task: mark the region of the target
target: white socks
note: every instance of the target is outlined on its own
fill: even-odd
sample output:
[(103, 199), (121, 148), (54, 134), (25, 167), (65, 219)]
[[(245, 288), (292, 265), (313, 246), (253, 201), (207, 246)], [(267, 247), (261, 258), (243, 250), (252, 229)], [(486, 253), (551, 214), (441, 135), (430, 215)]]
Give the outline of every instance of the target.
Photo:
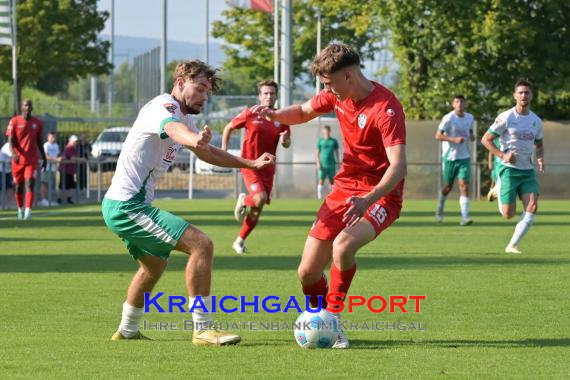
[(439, 192), (438, 203), (438, 212), (439, 214), (443, 214), (444, 207), (447, 196), (448, 195), (445, 195), (441, 192)]
[(523, 212), (521, 219), (517, 224), (513, 235), (509, 243), (509, 246), (517, 246), (520, 241), (530, 228), (534, 222), (535, 214), (527, 212)]
[(246, 241), (238, 235), (235, 241), (236, 242), (241, 245)]
[(134, 336), (139, 330), (139, 326), (140, 320), (143, 314), (144, 308), (138, 308), (130, 305), (126, 302), (124, 302), (121, 322), (119, 328), (119, 332), (126, 338), (130, 338)]
[(469, 211), (470, 201), (469, 197), (464, 196), (460, 196), (459, 201), (461, 213), (461, 216), (463, 220), (469, 219)]
[[(204, 312), (202, 308), (198, 307), (194, 308), (192, 315), (193, 321), (195, 325), (200, 324), (207, 324), (212, 322), (212, 316), (211, 312), (212, 308), (212, 300), (211, 296), (201, 296), (202, 302), (208, 311), (209, 312)], [(188, 296), (189, 304), (189, 309), (193, 307), (196, 297)], [(196, 325), (194, 330), (197, 330)], [(200, 303), (196, 304), (200, 306)]]
[(318, 199), (322, 199), (322, 195), (323, 185), (319, 184), (318, 183), (317, 190), (317, 195)]

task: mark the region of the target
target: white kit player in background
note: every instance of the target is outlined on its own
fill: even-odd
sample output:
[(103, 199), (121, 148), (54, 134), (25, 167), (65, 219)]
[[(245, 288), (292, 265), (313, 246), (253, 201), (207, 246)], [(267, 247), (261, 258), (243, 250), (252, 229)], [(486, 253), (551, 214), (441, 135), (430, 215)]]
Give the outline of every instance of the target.
[[(529, 109), (533, 97), (532, 86), (527, 80), (520, 79), (515, 85), (513, 96), (516, 101), (516, 106), (500, 114), (482, 138), (483, 145), (492, 153), (501, 159), (498, 174), (496, 188), (500, 213), (507, 219), (514, 217), (516, 212), (516, 202), (517, 198), (521, 199), (524, 207), (521, 219), (517, 224), (511, 239), (505, 249), (507, 253), (521, 254), (518, 244), (533, 224), (538, 207), (538, 200), (539, 188), (534, 167), (533, 155), (536, 151), (536, 162), (539, 173), (544, 174), (544, 164), (543, 127), (541, 119)], [(493, 144), (493, 140), (499, 137), (500, 149)]]
[(442, 172), (443, 186), (439, 193), (436, 214), (436, 221), (442, 223), (443, 219), (445, 202), (448, 195), (452, 190), (455, 179), (459, 180), (458, 181), (460, 196), (459, 200), (461, 213), (461, 220), (460, 225), (464, 226), (472, 224), (472, 220), (469, 215), (470, 200), (469, 199), (469, 185), (471, 174), (471, 154), (469, 146), (475, 139), (473, 131), (474, 118), (473, 115), (464, 111), (465, 99), (463, 95), (455, 95), (453, 102), (453, 110), (444, 116), (436, 132), (435, 139), (442, 142)]

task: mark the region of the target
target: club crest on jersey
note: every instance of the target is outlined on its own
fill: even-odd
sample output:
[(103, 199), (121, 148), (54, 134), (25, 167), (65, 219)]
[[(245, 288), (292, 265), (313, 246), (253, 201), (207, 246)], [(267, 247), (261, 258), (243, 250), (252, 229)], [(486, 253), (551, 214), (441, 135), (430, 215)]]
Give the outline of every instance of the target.
[(252, 191), (257, 191), (257, 184), (255, 183), (250, 186)]
[(395, 112), (393, 109), (389, 108), (386, 112), (388, 116), (392, 117), (395, 116), (396, 113)]
[(363, 129), (366, 125), (367, 120), (367, 116), (364, 114), (359, 114), (358, 119), (358, 125), (360, 129)]
[(36, 124), (32, 124), (32, 129), (36, 129), (37, 127), (37, 125)]
[(166, 103), (163, 105), (168, 112), (172, 114), (174, 114), (177, 107), (175, 104), (171, 103)]
[(274, 122), (274, 126), (277, 128), (279, 128), (281, 124), (279, 123), (281, 122), (275, 121)]

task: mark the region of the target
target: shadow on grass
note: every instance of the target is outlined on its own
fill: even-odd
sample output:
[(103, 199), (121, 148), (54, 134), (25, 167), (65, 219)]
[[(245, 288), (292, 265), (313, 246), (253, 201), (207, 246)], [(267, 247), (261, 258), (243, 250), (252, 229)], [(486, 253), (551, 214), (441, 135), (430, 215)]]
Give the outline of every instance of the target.
[[(0, 255), (0, 273), (44, 273), (49, 272), (72, 273), (125, 272), (133, 272), (137, 269), (137, 265), (126, 252), (114, 254), (67, 254), (31, 255), (27, 254), (17, 255)], [(528, 257), (487, 256), (481, 257), (433, 256), (362, 256), (358, 258), (359, 269), (364, 270), (411, 270), (433, 268), (451, 268), (455, 269), (463, 267), (469, 269), (490, 265), (497, 265), (513, 267), (531, 265), (542, 265), (557, 266), (570, 264), (570, 259), (555, 259)], [(295, 271), (301, 258), (297, 256), (235, 256), (216, 256), (214, 262), (214, 271), (227, 270), (251, 271), (274, 270)], [(176, 253), (170, 256), (168, 270), (183, 271), (186, 264), (186, 256), (180, 253)]]
[(570, 338), (529, 338), (531, 339), (513, 340), (467, 340), (463, 339), (455, 340), (397, 340), (390, 341), (374, 340), (361, 340), (355, 339), (350, 341), (351, 345), (351, 349), (385, 349), (414, 346), (421, 347), (454, 348), (463, 348), (467, 347), (480, 348), (532, 348), (555, 347), (570, 347)]

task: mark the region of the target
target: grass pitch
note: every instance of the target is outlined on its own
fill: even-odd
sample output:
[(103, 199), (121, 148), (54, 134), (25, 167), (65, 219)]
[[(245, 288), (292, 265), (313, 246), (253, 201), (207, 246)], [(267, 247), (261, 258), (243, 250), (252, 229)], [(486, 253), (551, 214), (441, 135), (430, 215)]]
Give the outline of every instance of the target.
[[(358, 271), (349, 293), (367, 296), (426, 294), (420, 314), (373, 314), (361, 307), (352, 315), (345, 313), (342, 318), (357, 322), (423, 322), (427, 331), (350, 331), (351, 350), (303, 350), (296, 345), (291, 331), (241, 331), (242, 342), (239, 346), (215, 348), (192, 346), (190, 331), (150, 331), (146, 333), (156, 341), (111, 342), (110, 338), (118, 325), (126, 288), (136, 268), (119, 239), (105, 228), (97, 205), (36, 211), (31, 222), (16, 222), (14, 212), (0, 212), (0, 286), (2, 290), (0, 326), (0, 378), (29, 378), (285, 378), (566, 378), (570, 376), (570, 263), (568, 238), (570, 223), (570, 201), (541, 201), (536, 222), (521, 244), (524, 254), (518, 257), (502, 253), (517, 221), (502, 221), (494, 204), (474, 202), (472, 208), (473, 226), (460, 228), (457, 202), (449, 200), (445, 223), (434, 224), (435, 201), (406, 201), (401, 219), (358, 254)], [(213, 238), (215, 245), (213, 295), (280, 296), (301, 295), (296, 269), (306, 236), (320, 203), (314, 201), (274, 200), (248, 241), (249, 256), (235, 256), (230, 247), (240, 227), (232, 218), (233, 201), (158, 201), (156, 205), (186, 218)], [(183, 272), (186, 255), (175, 252), (156, 290), (169, 295), (185, 295)], [(296, 313), (218, 314), (218, 321), (294, 322)], [(150, 322), (179, 322), (192, 317), (181, 314), (159, 314), (154, 311), (142, 318)]]

